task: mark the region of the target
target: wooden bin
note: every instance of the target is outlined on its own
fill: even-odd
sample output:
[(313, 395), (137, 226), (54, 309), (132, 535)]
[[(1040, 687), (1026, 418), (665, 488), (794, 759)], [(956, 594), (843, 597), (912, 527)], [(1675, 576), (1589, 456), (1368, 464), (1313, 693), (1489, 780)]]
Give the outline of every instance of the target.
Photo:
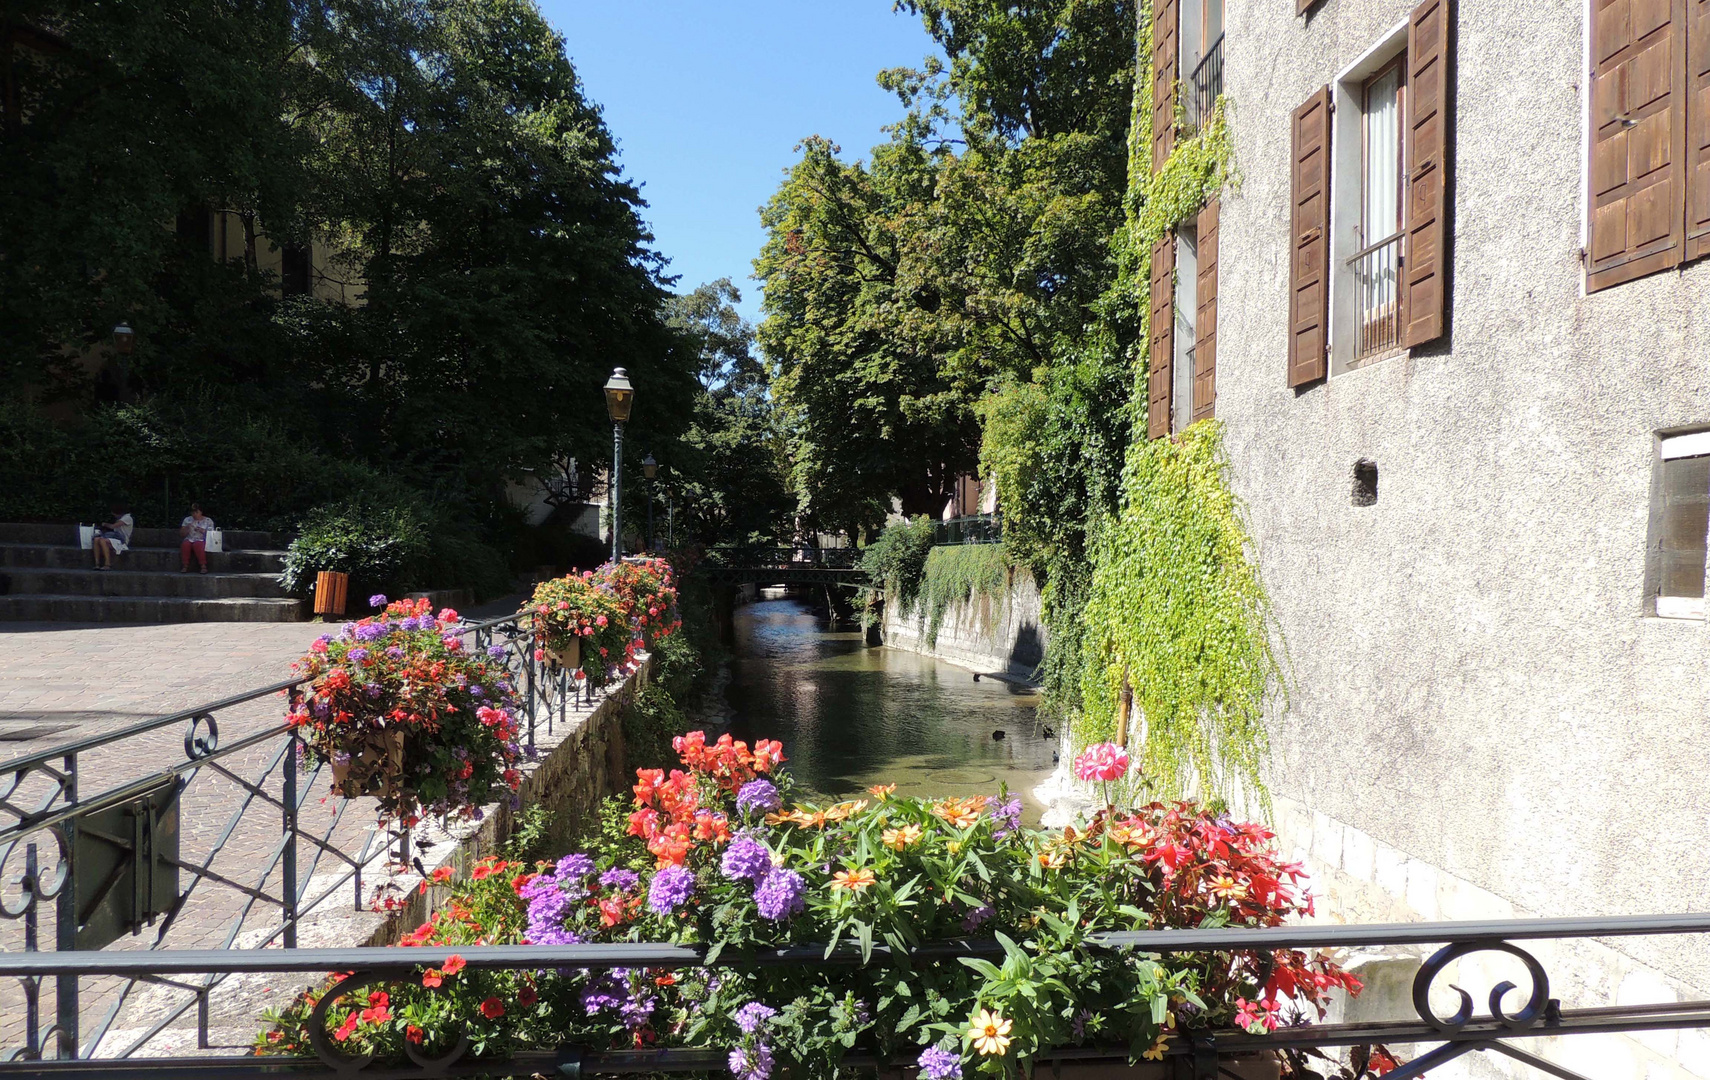
[(329, 571), (320, 571), (317, 576), (314, 604), (314, 614), (341, 616), (346, 612), (349, 577), (348, 573)]

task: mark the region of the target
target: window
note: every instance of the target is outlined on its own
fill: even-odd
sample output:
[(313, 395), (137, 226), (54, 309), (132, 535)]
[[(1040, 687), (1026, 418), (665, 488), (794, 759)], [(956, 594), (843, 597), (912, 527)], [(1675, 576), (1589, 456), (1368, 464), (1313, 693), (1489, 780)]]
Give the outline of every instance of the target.
[(306, 295), (311, 292), (311, 253), (308, 245), (287, 244), (281, 248), (281, 287), (283, 296)]
[(1198, 269), (1196, 237), (1192, 228), (1185, 226), (1177, 231), (1175, 242), (1175, 269), (1176, 279), (1172, 300), (1174, 322), (1171, 391), (1171, 431), (1182, 431), (1192, 422), (1195, 351), (1197, 336), (1197, 300), (1195, 284), (1198, 279)]
[(1181, 12), (1179, 69), (1181, 74), (1186, 133), (1193, 134), (1208, 120), (1223, 89), (1223, 40), (1224, 0), (1182, 0)]
[(1402, 122), (1406, 90), (1404, 57), (1398, 57), (1377, 74), (1366, 80), (1361, 89), (1361, 115), (1362, 161), (1360, 171), (1361, 210), (1355, 240), (1362, 246), (1347, 260), (1354, 286), (1354, 361), (1358, 361), (1395, 348), (1400, 344), (1401, 316), (1400, 272), (1403, 255), (1403, 208), (1405, 204), (1404, 137)]
[(1445, 197), (1450, 167), (1451, 14), (1446, 0), (1422, 0), (1406, 19), (1295, 111), (1292, 120), (1292, 253), (1288, 385), (1299, 388), (1406, 348), (1434, 341), (1447, 332), (1449, 253)]
[(1654, 614), (1663, 617), (1704, 619), (1707, 535), (1710, 530), (1710, 431), (1662, 438), (1653, 483), (1648, 566), (1649, 592), (1654, 598)]

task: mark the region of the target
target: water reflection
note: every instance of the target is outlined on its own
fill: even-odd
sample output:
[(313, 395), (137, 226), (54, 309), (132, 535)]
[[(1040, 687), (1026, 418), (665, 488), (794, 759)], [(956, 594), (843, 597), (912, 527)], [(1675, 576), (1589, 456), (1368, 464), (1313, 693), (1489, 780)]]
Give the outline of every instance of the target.
[(1030, 820), (1040, 813), (1029, 792), (1052, 770), (1055, 741), (1040, 737), (1034, 724), (1037, 695), (993, 679), (975, 680), (966, 670), (913, 653), (865, 646), (859, 631), (830, 631), (806, 604), (790, 599), (768, 599), (737, 610), (737, 645), (728, 697), (734, 716), (729, 731), (741, 739), (780, 738), (797, 783), (819, 797), (846, 797), (877, 783), (896, 783), (901, 794), (942, 796), (995, 793), (1001, 783), (1023, 796)]

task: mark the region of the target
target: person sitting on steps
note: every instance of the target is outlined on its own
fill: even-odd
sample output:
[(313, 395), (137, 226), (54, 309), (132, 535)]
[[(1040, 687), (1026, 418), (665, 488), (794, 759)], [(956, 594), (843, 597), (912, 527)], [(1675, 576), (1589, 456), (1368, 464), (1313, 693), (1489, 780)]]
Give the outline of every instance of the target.
[(113, 518), (109, 523), (97, 527), (92, 542), (96, 570), (111, 571), (113, 557), (127, 550), (134, 528), (133, 518), (121, 503), (115, 502), (110, 507)]
[(198, 503), (192, 503), (190, 515), (184, 518), (181, 524), (181, 573), (188, 573), (190, 569), (190, 560), (193, 553), (199, 565), (199, 573), (207, 574), (206, 538), (208, 533), (216, 528), (215, 522), (204, 514)]

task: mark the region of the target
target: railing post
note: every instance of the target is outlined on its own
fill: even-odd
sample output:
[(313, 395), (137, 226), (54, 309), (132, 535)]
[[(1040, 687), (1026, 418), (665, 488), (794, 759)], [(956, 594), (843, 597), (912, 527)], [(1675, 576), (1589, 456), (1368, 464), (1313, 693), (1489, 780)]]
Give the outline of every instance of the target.
[(528, 721), (528, 746), (532, 749), (535, 745), (536, 703), (536, 669), (538, 665), (534, 659), (532, 651), (525, 649), (524, 663), (526, 675), (526, 694)]
[[(63, 840), (63, 850), (67, 865), (64, 879), (58, 897), (56, 920), (56, 951), (76, 952), (78, 923), (77, 884), (77, 867), (75, 861), (76, 820), (70, 819), (54, 827)], [(79, 1051), (79, 988), (77, 975), (62, 974), (56, 977), (56, 1020), (58, 1031), (57, 1057), (61, 1059), (76, 1059)], [(66, 755), (63, 763), (65, 775), (64, 798), (68, 806), (77, 804), (76, 754)]]
[[(38, 922), (37, 903), (34, 896), (39, 878), (38, 848), (35, 843), (26, 846), (24, 875), (21, 884), (26, 906), (24, 917), (24, 952), (38, 952)], [(39, 979), (31, 977), (22, 981), (26, 1000), (26, 1030), (25, 1059), (40, 1060), (40, 1038)]]
[(282, 786), (284, 848), (281, 866), (282, 880), (281, 884), (282, 894), (283, 944), (286, 949), (297, 948), (297, 905), (298, 895), (296, 849), (297, 845), (298, 816), (297, 778), (299, 755), (298, 739), (294, 728), (288, 736)]

